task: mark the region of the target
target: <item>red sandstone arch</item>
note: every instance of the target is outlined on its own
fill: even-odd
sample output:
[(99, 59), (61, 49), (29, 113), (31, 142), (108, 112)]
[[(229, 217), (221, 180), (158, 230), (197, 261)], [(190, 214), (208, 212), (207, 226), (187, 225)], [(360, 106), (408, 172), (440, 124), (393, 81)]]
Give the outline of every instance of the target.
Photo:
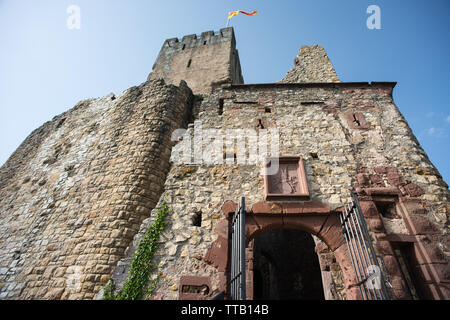
[[(342, 270), (346, 289), (347, 299), (352, 300), (361, 298), (358, 289), (355, 285), (355, 277), (346, 245), (345, 240), (342, 235), (341, 226), (339, 218), (339, 211), (331, 211), (329, 206), (325, 205), (319, 201), (314, 201), (294, 203), (274, 203), (262, 201), (254, 204), (250, 210), (247, 210), (246, 223), (246, 232), (247, 244), (259, 234), (270, 230), (287, 228), (300, 230), (316, 236), (323, 241), (334, 254), (336, 259)], [(221, 221), (217, 226), (215, 231), (218, 235), (217, 239), (212, 245), (205, 257), (205, 261), (210, 263), (217, 267), (222, 279), (222, 290), (226, 291), (226, 275), (229, 269), (230, 264), (228, 242), (228, 230), (230, 223), (230, 218), (235, 212), (237, 207), (237, 203), (227, 200), (221, 208), (226, 218)]]

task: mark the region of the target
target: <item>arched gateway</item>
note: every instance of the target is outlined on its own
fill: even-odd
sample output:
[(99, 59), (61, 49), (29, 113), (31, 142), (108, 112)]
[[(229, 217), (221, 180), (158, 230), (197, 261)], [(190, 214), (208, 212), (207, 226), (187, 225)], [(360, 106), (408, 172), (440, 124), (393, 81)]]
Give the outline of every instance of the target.
[[(246, 267), (246, 299), (285, 299), (289, 300), (304, 299), (321, 299), (329, 297), (332, 290), (330, 286), (332, 281), (328, 274), (329, 270), (323, 268), (322, 253), (332, 252), (336, 263), (342, 271), (347, 299), (361, 299), (360, 294), (356, 283), (351, 261), (342, 232), (341, 222), (339, 217), (340, 211), (331, 211), (329, 207), (318, 201), (274, 203), (263, 201), (254, 204), (246, 210), (245, 229), (246, 247), (245, 251)], [(217, 239), (206, 255), (206, 259), (216, 266), (222, 274), (222, 289), (226, 294), (230, 291), (231, 246), (230, 242), (232, 219), (239, 205), (232, 201), (226, 201), (222, 208), (226, 218), (216, 227)], [(302, 273), (302, 268), (308, 268), (309, 283), (300, 280)], [(297, 255), (288, 261), (285, 255), (295, 252), (295, 245), (299, 246)], [(283, 278), (274, 276), (276, 272), (292, 272)], [(278, 252), (284, 245), (286, 246), (284, 255)], [(292, 265), (297, 265), (300, 270), (293, 270)], [(285, 283), (293, 280), (297, 277), (297, 281), (290, 284)], [(300, 261), (302, 256), (306, 257), (308, 261)], [(279, 266), (285, 262), (291, 266)], [(277, 257), (279, 261), (269, 261)], [(298, 240), (297, 244), (292, 243)]]

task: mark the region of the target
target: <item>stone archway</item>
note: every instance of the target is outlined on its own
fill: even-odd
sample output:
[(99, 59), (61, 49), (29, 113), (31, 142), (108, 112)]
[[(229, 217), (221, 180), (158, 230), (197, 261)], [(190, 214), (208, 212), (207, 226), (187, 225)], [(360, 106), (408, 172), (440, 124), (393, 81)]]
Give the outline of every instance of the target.
[[(279, 202), (275, 203), (263, 201), (254, 204), (251, 209), (247, 209), (246, 228), (247, 248), (246, 252), (247, 266), (249, 273), (247, 280), (248, 299), (253, 299), (253, 275), (251, 271), (253, 260), (253, 250), (247, 244), (260, 234), (275, 229), (294, 229), (303, 231), (315, 236), (324, 242), (333, 253), (336, 260), (342, 271), (347, 299), (352, 300), (360, 299), (359, 293), (347, 248), (342, 234), (338, 211), (331, 211), (330, 207), (317, 200), (303, 202)], [(229, 234), (230, 218), (236, 210), (237, 204), (230, 200), (225, 202), (222, 208), (226, 218), (217, 225), (215, 231), (218, 237), (206, 254), (205, 260), (217, 268), (221, 279), (221, 290), (228, 292), (228, 274), (230, 265)]]

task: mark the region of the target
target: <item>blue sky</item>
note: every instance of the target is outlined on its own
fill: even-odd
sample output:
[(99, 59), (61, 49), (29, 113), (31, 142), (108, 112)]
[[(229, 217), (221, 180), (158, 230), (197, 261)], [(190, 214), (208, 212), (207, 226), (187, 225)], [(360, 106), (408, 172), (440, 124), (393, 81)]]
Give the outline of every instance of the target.
[[(450, 80), (450, 37), (449, 0), (416, 1), (392, 0), (387, 1), (375, 0), (253, 1), (170, 0), (162, 1), (124, 0), (0, 0), (0, 166), (32, 131), (55, 116), (71, 108), (82, 99), (104, 96), (112, 92), (118, 94), (130, 87), (144, 82), (165, 39), (211, 30), (218, 30), (226, 25), (227, 12), (236, 10), (259, 11), (258, 15), (251, 17), (240, 15), (233, 18), (231, 24), (235, 30), (245, 83), (265, 83), (281, 80), (293, 64), (293, 59), (301, 45), (319, 44), (324, 46), (342, 81), (398, 81), (394, 94), (395, 102), (413, 130), (420, 143), (447, 182), (450, 182), (449, 146), (450, 130), (450, 109), (448, 96)], [(381, 10), (381, 30), (369, 30), (366, 26), (368, 5), (378, 5)], [(67, 28), (69, 5), (77, 5), (81, 10), (80, 30)]]

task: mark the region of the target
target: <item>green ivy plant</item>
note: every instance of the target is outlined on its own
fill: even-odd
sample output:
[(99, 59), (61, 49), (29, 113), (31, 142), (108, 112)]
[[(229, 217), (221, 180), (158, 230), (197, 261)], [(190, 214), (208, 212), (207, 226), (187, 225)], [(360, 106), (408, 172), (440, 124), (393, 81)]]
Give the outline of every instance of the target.
[(158, 248), (159, 240), (161, 232), (167, 227), (167, 223), (164, 218), (169, 214), (169, 209), (167, 204), (164, 200), (158, 211), (157, 209), (155, 220), (147, 229), (143, 238), (140, 242), (133, 257), (131, 265), (127, 279), (122, 290), (115, 292), (115, 286), (112, 280), (110, 280), (104, 290), (104, 300), (138, 300), (150, 297), (155, 289), (160, 276), (159, 274), (153, 279), (147, 288), (147, 285), (153, 272), (157, 269), (157, 265), (151, 263)]

